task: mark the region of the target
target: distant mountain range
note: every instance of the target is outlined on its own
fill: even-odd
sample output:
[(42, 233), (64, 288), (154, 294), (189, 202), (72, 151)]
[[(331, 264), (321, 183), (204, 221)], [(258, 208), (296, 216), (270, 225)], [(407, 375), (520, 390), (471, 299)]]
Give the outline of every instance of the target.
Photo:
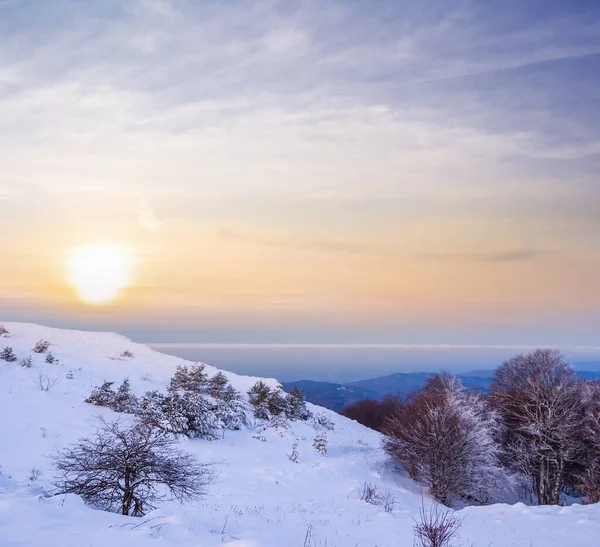
[[(355, 402), (366, 398), (379, 400), (389, 393), (404, 399), (425, 385), (426, 380), (437, 373), (417, 372), (419, 373), (397, 373), (385, 376), (342, 384), (329, 382), (305, 380), (290, 382), (282, 382), (283, 389), (288, 391), (295, 386), (305, 392), (307, 400), (311, 403), (338, 411)], [(475, 370), (459, 376), (464, 386), (473, 390), (484, 393), (488, 391), (492, 383), (494, 370)], [(595, 362), (576, 364), (578, 376), (582, 379), (591, 380), (600, 380), (600, 362)]]

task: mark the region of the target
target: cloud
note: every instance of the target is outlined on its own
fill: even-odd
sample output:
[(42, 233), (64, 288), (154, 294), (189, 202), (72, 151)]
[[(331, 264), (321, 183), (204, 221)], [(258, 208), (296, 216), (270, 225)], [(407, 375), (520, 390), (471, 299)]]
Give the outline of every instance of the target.
[(430, 253), (418, 255), (422, 258), (429, 260), (453, 261), (464, 262), (514, 262), (533, 261), (543, 256), (543, 253), (537, 250), (529, 249), (518, 249), (518, 250), (499, 252), (463, 253)]
[(277, 239), (262, 235), (240, 232), (228, 227), (223, 227), (218, 230), (217, 235), (221, 241), (228, 242), (235, 242), (235, 241), (267, 246), (285, 248), (303, 251), (317, 251), (329, 253), (371, 254), (380, 252), (371, 247), (350, 241), (346, 241), (323, 239), (317, 239), (294, 234)]

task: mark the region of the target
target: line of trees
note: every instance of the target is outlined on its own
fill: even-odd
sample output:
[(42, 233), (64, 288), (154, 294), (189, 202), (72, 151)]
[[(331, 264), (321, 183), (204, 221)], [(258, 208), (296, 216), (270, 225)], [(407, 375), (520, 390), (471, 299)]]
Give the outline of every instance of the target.
[(517, 355), (504, 362), (497, 368), (490, 393), (484, 396), (465, 389), (459, 379), (449, 374), (438, 375), (430, 379), (424, 387), (405, 401), (389, 398), (382, 402), (362, 401), (342, 413), (386, 434), (383, 447), (406, 471), (411, 478), (427, 486), (435, 498), (449, 506), (458, 502), (484, 503), (524, 494), (532, 502), (539, 504), (562, 504), (567, 496), (581, 496), (585, 502), (600, 502), (600, 382), (578, 380), (575, 371), (558, 350), (539, 349), (530, 353)]

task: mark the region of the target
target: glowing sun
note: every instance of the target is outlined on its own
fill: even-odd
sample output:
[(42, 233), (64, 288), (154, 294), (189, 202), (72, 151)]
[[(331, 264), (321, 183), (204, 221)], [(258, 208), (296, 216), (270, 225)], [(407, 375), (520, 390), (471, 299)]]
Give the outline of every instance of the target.
[(133, 262), (131, 253), (126, 246), (115, 244), (92, 244), (76, 248), (71, 251), (68, 262), (68, 270), (69, 282), (76, 290), (80, 298), (86, 303), (96, 305), (106, 304), (117, 298), (123, 289), (131, 283), (131, 274)]

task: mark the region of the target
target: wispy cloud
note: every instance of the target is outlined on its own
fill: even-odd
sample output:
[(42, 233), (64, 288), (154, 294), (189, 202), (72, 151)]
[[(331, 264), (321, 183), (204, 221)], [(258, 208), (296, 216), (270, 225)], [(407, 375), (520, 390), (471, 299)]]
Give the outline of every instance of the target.
[(430, 260), (434, 260), (466, 262), (518, 262), (535, 260), (543, 256), (542, 252), (530, 249), (522, 249), (517, 250), (498, 252), (460, 253), (431, 253), (419, 255), (423, 258)]

